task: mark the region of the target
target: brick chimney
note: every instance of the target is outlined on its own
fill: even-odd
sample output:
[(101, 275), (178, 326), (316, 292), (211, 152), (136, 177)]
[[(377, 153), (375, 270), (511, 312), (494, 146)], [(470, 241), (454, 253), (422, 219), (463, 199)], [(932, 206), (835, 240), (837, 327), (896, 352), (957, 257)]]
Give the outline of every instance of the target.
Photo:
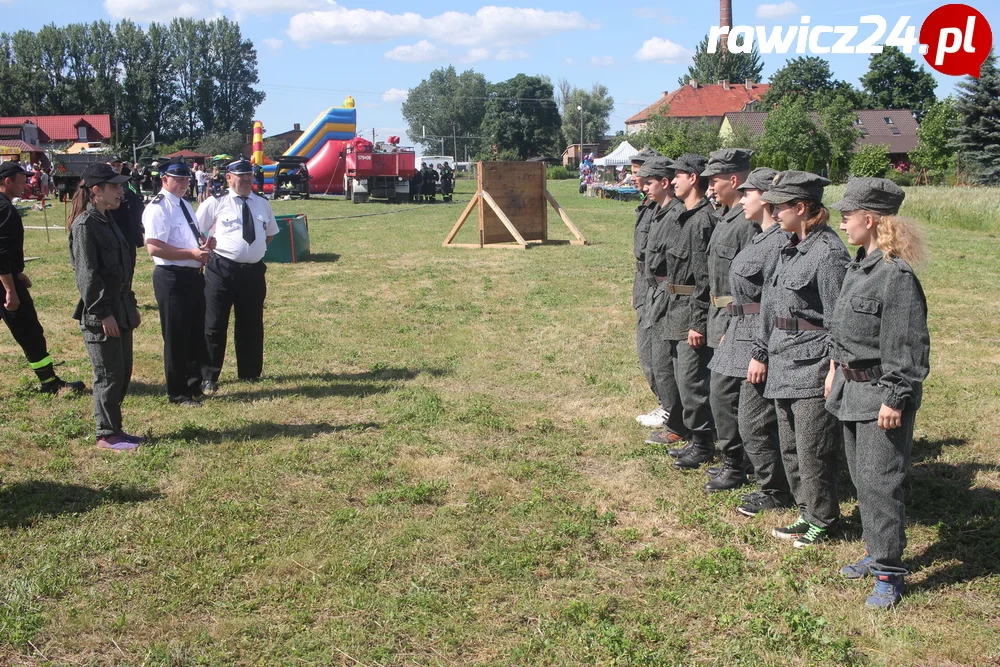
[(730, 88), (729, 82), (726, 80), (719, 80), (718, 83), (724, 90), (729, 90)]
[(720, 0), (720, 20), (719, 25), (722, 29), (721, 50), (723, 54), (727, 54), (727, 39), (729, 31), (733, 24), (733, 19), (732, 0)]
[(747, 90), (752, 90), (753, 88), (753, 83), (751, 79), (746, 79), (745, 82), (745, 86)]
[(293, 127), (293, 131), (301, 131), (300, 123), (294, 123)]
[(699, 85), (697, 80), (692, 78), (693, 79), (690, 79), (689, 83), (692, 88), (696, 89), (700, 86)]

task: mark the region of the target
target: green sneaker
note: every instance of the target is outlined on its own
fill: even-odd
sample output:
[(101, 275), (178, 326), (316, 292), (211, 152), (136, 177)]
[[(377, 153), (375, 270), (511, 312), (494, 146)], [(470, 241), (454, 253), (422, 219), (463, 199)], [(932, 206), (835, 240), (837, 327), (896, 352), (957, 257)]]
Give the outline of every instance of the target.
[(806, 534), (796, 539), (793, 545), (796, 548), (803, 548), (816, 545), (827, 540), (828, 536), (828, 529), (809, 524), (809, 528)]
[(800, 516), (796, 521), (789, 525), (772, 529), (771, 533), (775, 537), (786, 540), (796, 540), (805, 536), (812, 526)]

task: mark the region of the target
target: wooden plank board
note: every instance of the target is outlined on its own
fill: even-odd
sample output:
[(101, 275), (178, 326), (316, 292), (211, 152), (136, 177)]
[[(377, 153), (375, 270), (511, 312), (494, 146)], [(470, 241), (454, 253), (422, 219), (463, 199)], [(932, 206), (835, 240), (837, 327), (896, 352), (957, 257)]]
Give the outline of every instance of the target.
[(586, 245), (586, 240), (580, 231), (570, 219), (568, 215), (565, 211), (554, 198), (546, 189), (544, 194), (548, 202), (556, 211), (566, 226), (575, 237), (574, 245)]
[(479, 190), (490, 194), (496, 205), (505, 215), (510, 225), (519, 233), (521, 240), (516, 239), (494, 208), (481, 206), (479, 210), (479, 222), (484, 244), (532, 240), (545, 240), (547, 236), (547, 224), (545, 200), (545, 164), (522, 162), (480, 162), (478, 168)]
[(472, 209), (480, 202), (479, 192), (473, 196), (459, 217), (457, 221), (447, 236), (443, 243), (444, 246), (449, 246), (471, 213)]

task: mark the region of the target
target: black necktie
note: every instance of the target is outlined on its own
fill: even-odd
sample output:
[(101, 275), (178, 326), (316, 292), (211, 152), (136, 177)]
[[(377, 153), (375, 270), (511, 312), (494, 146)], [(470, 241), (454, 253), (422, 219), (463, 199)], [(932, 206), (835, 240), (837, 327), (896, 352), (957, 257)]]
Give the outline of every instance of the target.
[(248, 201), (249, 197), (238, 197), (243, 200), (242, 217), (242, 223), (243, 227), (242, 231), (244, 239), (248, 245), (252, 245), (256, 238), (255, 229), (252, 216), (249, 208)]

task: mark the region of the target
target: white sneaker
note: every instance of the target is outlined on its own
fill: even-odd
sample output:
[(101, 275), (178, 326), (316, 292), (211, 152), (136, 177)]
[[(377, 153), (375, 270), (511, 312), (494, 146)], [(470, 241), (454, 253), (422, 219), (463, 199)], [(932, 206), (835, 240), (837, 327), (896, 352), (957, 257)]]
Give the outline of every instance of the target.
[(662, 407), (659, 406), (649, 413), (637, 416), (636, 421), (644, 427), (651, 428), (655, 428), (664, 426), (669, 415)]

